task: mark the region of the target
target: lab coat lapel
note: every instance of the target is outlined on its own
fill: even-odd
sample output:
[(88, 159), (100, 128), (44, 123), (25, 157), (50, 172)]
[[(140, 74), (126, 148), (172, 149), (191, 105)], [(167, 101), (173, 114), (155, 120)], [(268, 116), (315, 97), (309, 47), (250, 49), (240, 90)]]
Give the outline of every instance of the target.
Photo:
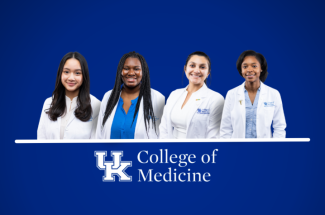
[(258, 138), (261, 137), (263, 132), (261, 128), (262, 128), (261, 123), (263, 124), (263, 119), (260, 118), (260, 116), (264, 115), (263, 112), (263, 103), (264, 103), (266, 99), (267, 91), (268, 90), (265, 85), (261, 82), (260, 83), (260, 91), (258, 103), (256, 115), (256, 133)]
[(259, 99), (258, 103), (257, 112), (260, 110), (262, 110), (263, 104), (264, 103), (267, 92), (267, 88), (265, 86), (261, 81), (260, 84), (260, 88), (261, 86), (260, 92)]
[[(115, 106), (107, 120), (105, 124), (105, 127), (107, 128), (104, 128), (106, 132), (105, 131), (106, 136), (103, 137), (106, 139), (110, 139), (111, 133), (111, 129), (113, 121), (116, 111), (119, 101), (119, 99)], [(120, 100), (120, 97), (119, 98)]]
[(208, 89), (206, 85), (204, 84), (200, 90), (195, 96), (194, 94), (195, 98), (194, 96), (195, 102), (194, 100), (194, 105), (190, 106), (189, 115), (188, 113), (187, 121), (187, 125), (186, 130), (188, 131), (189, 126), (192, 119), (193, 118), (195, 113), (196, 113), (198, 108), (199, 108), (207, 94), (208, 94)]
[(236, 101), (239, 108), (239, 111), (242, 119), (242, 123), (243, 124), (239, 125), (238, 124), (240, 131), (241, 129), (240, 134), (243, 135), (242, 138), (245, 138), (246, 123), (246, 119), (245, 102), (245, 92), (244, 94), (245, 86), (245, 82), (238, 88), (237, 95), (238, 101)]
[(174, 97), (172, 101), (169, 102), (174, 105), (170, 107), (170, 115), (171, 113), (171, 112), (176, 104), (177, 102), (180, 98), (184, 92), (185, 90), (186, 92), (186, 90), (188, 86), (186, 87), (179, 91), (180, 92), (176, 95)]
[(171, 118), (171, 114), (174, 107), (184, 92), (185, 90), (186, 92), (186, 90), (188, 86), (179, 91), (177, 95), (173, 96), (173, 100), (172, 100), (169, 102), (167, 102), (174, 105), (170, 106), (169, 111), (168, 109), (169, 115), (169, 119)]
[[(144, 126), (143, 122), (144, 124), (143, 108), (143, 99), (142, 97), (140, 104), (138, 112), (138, 116), (136, 124), (135, 132), (134, 137), (135, 139), (139, 139), (137, 138), (137, 134), (140, 134), (139, 130), (142, 124)], [(145, 128), (145, 127), (143, 129), (146, 133)], [(151, 125), (147, 125), (148, 127)], [(146, 137), (148, 136), (146, 135), (145, 135)], [(148, 133), (149, 135), (149, 130)]]
[(58, 136), (57, 139), (60, 139), (60, 135), (61, 123), (61, 117), (58, 117), (56, 123), (56, 127)]

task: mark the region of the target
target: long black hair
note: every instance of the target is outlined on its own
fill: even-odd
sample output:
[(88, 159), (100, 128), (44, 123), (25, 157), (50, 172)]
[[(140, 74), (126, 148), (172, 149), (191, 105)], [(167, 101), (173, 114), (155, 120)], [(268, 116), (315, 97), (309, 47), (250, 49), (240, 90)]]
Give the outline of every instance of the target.
[(78, 60), (81, 66), (83, 82), (79, 89), (79, 94), (77, 100), (77, 107), (74, 113), (76, 117), (80, 120), (84, 122), (88, 121), (91, 118), (92, 112), (90, 94), (90, 83), (88, 66), (86, 60), (80, 53), (76, 52), (69, 52), (62, 58), (58, 69), (57, 74), (55, 88), (52, 94), (52, 102), (50, 108), (46, 111), (51, 121), (56, 121), (58, 117), (65, 115), (66, 109), (65, 88), (61, 82), (61, 78), (63, 70), (64, 64), (65, 66), (66, 61), (72, 58)]
[(148, 132), (148, 125), (152, 119), (152, 125), (156, 132), (154, 112), (152, 105), (151, 95), (150, 80), (149, 69), (146, 61), (142, 55), (133, 51), (129, 53), (123, 55), (119, 62), (116, 75), (115, 84), (107, 103), (104, 117), (102, 126), (104, 126), (108, 118), (111, 114), (115, 106), (118, 102), (120, 95), (122, 89), (121, 88), (123, 82), (121, 74), (126, 60), (128, 58), (136, 58), (140, 61), (142, 69), (142, 78), (140, 87), (140, 91), (132, 123), (133, 124), (135, 118), (139, 110), (142, 98), (143, 98), (143, 106), (145, 127)]
[(237, 69), (240, 75), (243, 77), (242, 72), (242, 64), (246, 56), (252, 56), (256, 58), (259, 62), (260, 63), (262, 72), (261, 72), (260, 76), (260, 80), (264, 83), (268, 75), (268, 67), (267, 62), (264, 56), (263, 55), (252, 50), (246, 50), (248, 51), (244, 51), (239, 57), (236, 64)]

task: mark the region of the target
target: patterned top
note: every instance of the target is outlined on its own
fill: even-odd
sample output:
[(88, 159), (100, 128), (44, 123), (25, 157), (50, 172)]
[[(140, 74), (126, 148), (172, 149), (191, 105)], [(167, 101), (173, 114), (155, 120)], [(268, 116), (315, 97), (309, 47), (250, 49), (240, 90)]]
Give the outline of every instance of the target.
[(257, 138), (256, 127), (256, 115), (259, 97), (260, 91), (260, 87), (257, 91), (256, 96), (254, 100), (254, 103), (252, 104), (247, 91), (244, 86), (245, 100), (246, 118), (246, 127), (245, 138)]

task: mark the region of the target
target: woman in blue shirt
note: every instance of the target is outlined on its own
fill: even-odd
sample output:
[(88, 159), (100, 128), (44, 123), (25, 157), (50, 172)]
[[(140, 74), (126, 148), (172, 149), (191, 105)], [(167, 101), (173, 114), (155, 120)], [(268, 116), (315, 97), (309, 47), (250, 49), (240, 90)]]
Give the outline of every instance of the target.
[[(285, 138), (286, 134), (285, 130), (286, 126), (281, 97), (278, 91), (264, 84), (268, 74), (267, 69), (267, 62), (263, 55), (251, 50), (249, 50), (242, 53), (237, 60), (237, 69), (240, 75), (245, 79), (244, 83), (228, 92), (226, 98), (222, 118), (220, 132), (220, 137), (223, 138)], [(273, 136), (271, 130), (271, 125), (273, 125)]]
[(106, 93), (102, 101), (97, 127), (96, 136), (99, 139), (153, 139), (158, 138), (159, 130), (158, 130), (165, 103), (165, 97), (157, 91), (150, 88), (150, 79), (148, 66), (143, 56), (135, 52), (131, 52), (124, 55), (121, 59), (118, 66), (116, 76), (114, 88)]

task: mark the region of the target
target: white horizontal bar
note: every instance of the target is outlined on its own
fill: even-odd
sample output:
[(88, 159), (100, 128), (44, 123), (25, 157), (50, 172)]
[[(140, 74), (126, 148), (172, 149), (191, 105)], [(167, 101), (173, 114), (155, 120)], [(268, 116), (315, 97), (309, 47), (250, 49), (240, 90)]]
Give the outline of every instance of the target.
[(225, 142), (310, 142), (310, 138), (258, 138), (260, 139), (254, 138), (248, 138), (246, 139), (81, 139), (59, 140), (15, 140), (15, 143), (20, 144), (27, 143), (31, 144), (38, 143), (172, 143), (202, 143)]

